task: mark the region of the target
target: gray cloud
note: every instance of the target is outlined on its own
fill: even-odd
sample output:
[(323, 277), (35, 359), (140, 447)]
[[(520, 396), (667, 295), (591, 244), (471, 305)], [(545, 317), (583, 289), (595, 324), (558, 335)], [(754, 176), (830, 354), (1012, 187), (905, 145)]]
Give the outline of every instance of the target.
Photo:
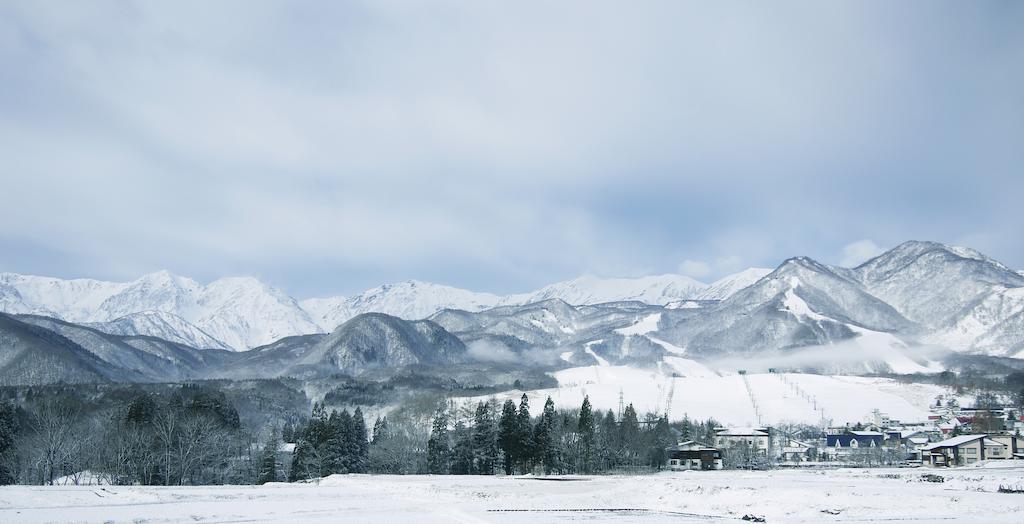
[(834, 263), (849, 242), (868, 237), (884, 247), (912, 237), (968, 244), (1020, 268), (1024, 265), (1015, 201), (1024, 190), (1018, 167), (1024, 164), (1024, 35), (1024, 7), (1005, 3), (727, 3), (651, 2), (626, 9), (619, 3), (346, 2), (98, 2), (59, 4), (25, 1), (0, 6), (0, 180), (5, 188), (0, 216), (0, 270), (125, 279), (162, 267), (204, 279), (230, 274), (260, 275), (301, 296), (353, 292), (389, 279), (420, 278), (499, 292), (518, 291), (582, 273), (629, 275), (677, 270), (680, 260), (707, 260), (711, 279), (738, 265), (771, 265), (790, 255), (807, 254)]

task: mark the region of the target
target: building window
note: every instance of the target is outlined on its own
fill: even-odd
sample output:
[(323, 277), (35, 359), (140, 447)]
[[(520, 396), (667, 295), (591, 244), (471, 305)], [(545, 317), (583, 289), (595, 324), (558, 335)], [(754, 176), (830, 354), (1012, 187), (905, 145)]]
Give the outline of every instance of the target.
[(973, 455), (977, 454), (977, 449), (975, 448), (966, 448), (965, 451), (965, 453), (969, 455)]

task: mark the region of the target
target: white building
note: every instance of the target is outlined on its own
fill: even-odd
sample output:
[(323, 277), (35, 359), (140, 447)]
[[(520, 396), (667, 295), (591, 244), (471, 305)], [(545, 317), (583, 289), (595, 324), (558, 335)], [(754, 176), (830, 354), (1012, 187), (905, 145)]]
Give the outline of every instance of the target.
[(767, 456), (771, 448), (771, 433), (770, 428), (757, 428), (749, 427), (747, 428), (717, 428), (715, 431), (715, 445), (720, 449), (740, 448), (747, 447), (756, 454)]

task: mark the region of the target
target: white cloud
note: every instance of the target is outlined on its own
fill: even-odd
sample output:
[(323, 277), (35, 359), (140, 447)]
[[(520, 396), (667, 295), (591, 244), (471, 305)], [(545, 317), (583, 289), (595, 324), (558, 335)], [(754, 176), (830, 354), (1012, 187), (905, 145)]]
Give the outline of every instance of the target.
[(500, 342), (484, 339), (480, 339), (467, 344), (467, 356), (476, 361), (490, 362), (509, 363), (517, 361), (520, 358), (509, 348)]
[(678, 270), (680, 274), (695, 278), (701, 278), (707, 276), (711, 273), (711, 267), (705, 261), (685, 260), (679, 265)]
[(844, 267), (854, 267), (884, 252), (884, 249), (880, 247), (871, 240), (863, 239), (849, 244), (843, 247), (841, 255), (840, 265)]
[(715, 273), (719, 275), (723, 275), (737, 272), (745, 269), (743, 258), (736, 255), (730, 255), (716, 258), (715, 263)]
[[(689, 256), (679, 271), (705, 279), (794, 255), (821, 252), (820, 230), (845, 239), (868, 234), (891, 241), (905, 235), (953, 239), (981, 230), (994, 237), (981, 248), (1010, 246), (996, 256), (1023, 256), (1007, 202), (1021, 192), (1018, 101), (1024, 77), (1014, 65), (1022, 37), (1010, 17), (962, 16), (962, 10), (843, 4), (818, 11), (797, 4), (766, 9), (717, 3), (652, 2), (633, 10), (614, 3), (518, 4), (374, 2), (305, 5), (301, 2), (96, 2), (51, 8), (37, 2), (0, 2), (0, 67), (14, 72), (0, 95), (0, 185), (9, 196), (0, 207), (0, 270), (36, 272), (52, 266), (58, 275), (127, 279), (165, 266), (207, 280), (234, 272), (283, 275), (282, 287), (304, 296), (356, 292), (391, 278), (429, 278), (501, 292), (523, 291), (582, 273), (636, 274), (667, 270)], [(957, 189), (921, 201), (955, 200), (962, 209), (994, 209), (989, 215), (951, 215), (945, 206), (906, 206), (902, 200), (864, 215), (860, 190), (894, 195), (917, 194), (922, 173), (993, 173), (961, 184), (947, 176), (934, 186)], [(949, 17), (974, 23), (953, 37), (935, 30)], [(945, 112), (971, 117), (950, 128)], [(340, 275), (330, 283), (309, 269)], [(861, 233), (846, 232), (854, 215)], [(883, 15), (902, 30), (876, 22)]]

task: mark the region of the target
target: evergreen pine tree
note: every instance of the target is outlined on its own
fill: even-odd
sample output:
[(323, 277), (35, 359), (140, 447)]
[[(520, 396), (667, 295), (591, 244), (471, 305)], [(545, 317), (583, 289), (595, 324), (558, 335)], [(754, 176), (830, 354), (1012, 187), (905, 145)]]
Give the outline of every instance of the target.
[(448, 474), (450, 470), (450, 454), (451, 456), (450, 439), (448, 429), (448, 414), (443, 408), (438, 410), (434, 417), (432, 429), (427, 445), (427, 464), (429, 473), (434, 474)]
[(367, 430), (364, 417), (361, 409), (357, 407), (352, 417), (352, 427), (351, 436), (353, 444), (354, 454), (350, 471), (357, 473), (361, 473), (365, 472), (369, 453), (369, 443), (367, 439)]
[(325, 474), (344, 473), (345, 451), (345, 439), (343, 423), (340, 415), (336, 410), (332, 410), (323, 425), (322, 432), (314, 445), (317, 455), (321, 458)]
[(316, 419), (312, 419), (306, 424), (297, 426), (294, 431), (296, 442), (296, 446), (293, 452), (291, 466), (289, 472), (288, 481), (290, 482), (323, 476), (322, 465), (314, 448), (314, 423), (319, 424)]
[(346, 408), (338, 416), (335, 429), (337, 436), (338, 447), (336, 449), (337, 456), (336, 461), (336, 472), (341, 473), (348, 473), (352, 472), (355, 465), (356, 455), (358, 451), (358, 446), (356, 440), (354, 422), (353, 418)]
[(577, 422), (579, 470), (584, 473), (592, 473), (594, 469), (595, 457), (595, 449), (596, 439), (594, 418), (590, 401), (586, 395), (581, 406)]
[(13, 452), (15, 444), (15, 438), (19, 430), (19, 423), (16, 409), (13, 404), (6, 401), (0, 401), (0, 485), (13, 484), (16, 480), (16, 470), (12, 460), (8, 460)]
[(472, 433), (459, 422), (456, 426), (455, 431), (455, 442), (452, 452), (452, 456), (450, 470), (451, 474), (460, 475), (466, 475), (474, 473), (474, 456)]
[(477, 407), (474, 419), (474, 425), (472, 433), (472, 438), (474, 473), (493, 476), (497, 461), (498, 452), (494, 421), (493, 410), (489, 402), (480, 402)]
[(259, 468), (257, 482), (259, 484), (264, 484), (268, 482), (277, 482), (279, 479), (277, 472), (277, 465), (276, 456), (279, 445), (279, 441), (276, 428), (273, 427), (261, 451), (259, 461)]
[(515, 405), (510, 398), (504, 402), (500, 419), (498, 425), (498, 445), (503, 455), (503, 467), (506, 475), (512, 475), (515, 465), (519, 460), (519, 456), (517, 452), (518, 430), (517, 432), (517, 414)]
[(521, 471), (528, 472), (532, 469), (534, 458), (533, 426), (529, 409), (529, 401), (527, 395), (524, 393), (521, 398), (517, 414), (516, 431), (516, 436), (514, 447), (518, 465)]
[(609, 409), (601, 419), (597, 429), (597, 453), (598, 469), (605, 471), (614, 468), (617, 464), (616, 460), (618, 445), (618, 426), (616, 421), (614, 412)]
[(287, 421), (282, 428), (282, 432), (281, 437), (283, 442), (295, 442), (295, 429), (294, 425), (291, 421)]
[(640, 454), (642, 447), (638, 417), (633, 405), (630, 403), (623, 412), (622, 419), (619, 424), (620, 441), (621, 445), (620, 450), (620, 454), (625, 463), (631, 465), (636, 465), (636, 461)]
[(673, 445), (671, 429), (667, 417), (663, 416), (657, 420), (650, 432), (648, 458), (649, 465), (658, 469), (662, 469), (667, 459), (666, 448)]
[(558, 458), (557, 453), (558, 449), (555, 437), (557, 420), (553, 401), (549, 396), (545, 403), (540, 419), (537, 424), (534, 431), (534, 453), (535, 457), (541, 464), (545, 473), (549, 474), (553, 472), (557, 466)]
[(385, 417), (378, 416), (375, 421), (373, 429), (373, 434), (370, 443), (374, 445), (388, 438), (389, 430), (386, 416)]

